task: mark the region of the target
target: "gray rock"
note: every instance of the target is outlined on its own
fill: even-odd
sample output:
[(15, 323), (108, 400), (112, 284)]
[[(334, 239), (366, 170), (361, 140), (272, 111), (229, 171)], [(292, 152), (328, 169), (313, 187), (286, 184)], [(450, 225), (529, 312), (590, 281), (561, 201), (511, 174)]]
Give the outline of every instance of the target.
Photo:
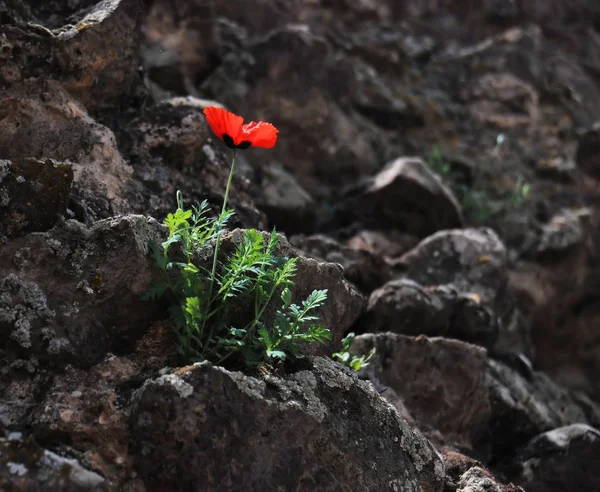
[(409, 335), (417, 335), (440, 336), (454, 338), (491, 348), (497, 339), (498, 331), (497, 321), (490, 309), (481, 303), (475, 294), (462, 294), (447, 286), (435, 287), (424, 287), (413, 281), (406, 279), (397, 279), (389, 282), (370, 294), (366, 314), (359, 321), (360, 330), (364, 332), (391, 332)]
[(297, 490), (355, 490), (442, 491), (444, 470), (441, 459), (431, 444), (417, 431), (400, 418), (397, 413), (368, 383), (361, 381), (329, 359), (308, 358), (293, 371), (283, 375), (266, 375), (261, 380), (203, 363), (149, 380), (137, 393), (132, 408), (132, 445), (138, 472), (150, 490), (158, 490), (163, 483), (175, 490), (274, 490), (281, 487)]
[(67, 5), (60, 1), (51, 1), (31, 4), (20, 0), (9, 1), (3, 12), (3, 29), (9, 49), (3, 51), (3, 56), (7, 56), (6, 70), (0, 70), (0, 80), (4, 84), (17, 86), (25, 81), (38, 80), (38, 86), (43, 89), (44, 81), (50, 79), (56, 81), (90, 110), (121, 109), (126, 101), (131, 100), (141, 87), (141, 79), (138, 73), (141, 26), (145, 10), (144, 2), (138, 0), (72, 1)]
[(355, 192), (350, 193), (340, 206), (341, 213), (353, 216), (369, 227), (379, 226), (392, 228), (421, 237), (425, 237), (439, 230), (458, 228), (463, 223), (459, 205), (451, 191), (447, 189), (420, 158), (402, 157), (388, 163), (379, 173), (363, 182)]
[[(406, 409), (414, 418), (418, 427), (423, 431), (434, 436), (438, 434), (444, 442), (469, 448), (485, 434), (491, 414), (490, 402), (486, 385), (485, 367), (486, 351), (479, 347), (458, 341), (441, 338), (411, 337), (390, 333), (357, 335), (350, 350), (358, 354), (367, 354), (375, 347), (375, 355), (365, 370), (365, 376), (371, 380), (383, 396), (401, 400)], [(388, 394), (388, 388), (394, 390)]]
[(281, 165), (274, 165), (260, 167), (260, 190), (257, 200), (258, 207), (265, 212), (271, 225), (290, 234), (301, 232), (311, 232), (315, 229), (317, 216), (316, 205), (313, 199), (300, 185), (291, 173), (285, 170)]
[(460, 292), (477, 294), (482, 303), (493, 306), (501, 295), (507, 280), (507, 263), (506, 250), (501, 240), (492, 229), (457, 229), (440, 231), (428, 237), (397, 261), (396, 266), (404, 276), (425, 286), (433, 286), (450, 284)]
[(100, 475), (83, 467), (77, 460), (63, 457), (40, 447), (32, 438), (12, 438), (7, 439), (0, 438), (0, 484), (4, 490), (19, 491), (33, 491), (44, 490), (78, 492), (105, 492), (117, 490), (111, 484)]
[(528, 492), (546, 492), (550, 491), (573, 492), (594, 492), (600, 490), (600, 431), (582, 423), (555, 429), (540, 435), (531, 440), (524, 448), (517, 452), (512, 469), (519, 472), (512, 474), (512, 480), (516, 483), (523, 486)]
[(318, 234), (309, 236), (294, 235), (289, 240), (291, 245), (298, 250), (300, 254), (328, 262), (339, 263), (344, 269), (344, 277), (353, 283), (364, 293), (370, 292), (384, 283), (391, 278), (390, 267), (383, 258), (366, 250), (348, 247), (325, 235)]
[(565, 389), (557, 385), (544, 372), (534, 372), (526, 377), (518, 371), (496, 360), (488, 359), (486, 371), (486, 384), (489, 389), (489, 397), (491, 402), (490, 441), (494, 456), (504, 456), (516, 447), (524, 445), (528, 440), (541, 433), (555, 428), (572, 424), (581, 423), (597, 425), (600, 420), (600, 406), (582, 395)]
[[(73, 183), (70, 207), (80, 221), (90, 223), (97, 219), (109, 217), (119, 213), (126, 213), (130, 207), (126, 195), (129, 190), (129, 180), (132, 170), (118, 150), (115, 134), (111, 130), (92, 119), (83, 106), (54, 81), (47, 81), (42, 84), (34, 80), (28, 80), (0, 92), (0, 112), (4, 116), (0, 121), (0, 156), (19, 162), (31, 157), (44, 162), (47, 158), (70, 163)], [(61, 182), (56, 175), (53, 181), (57, 186)], [(43, 195), (34, 194), (36, 199), (43, 199)], [(36, 207), (41, 205), (34, 202)]]
[(496, 478), (484, 469), (479, 467), (472, 467), (461, 476), (457, 487), (456, 492), (478, 492), (482, 491), (491, 492), (525, 492), (519, 487), (507, 486), (498, 482)]
[(67, 221), (44, 233), (33, 233), (13, 240), (2, 248), (0, 259), (0, 331), (4, 340), (11, 341), (7, 353), (25, 354), (60, 364), (71, 363), (84, 366), (100, 361), (108, 351), (123, 350), (137, 340), (147, 327), (146, 323), (164, 313), (160, 305), (143, 302), (140, 298), (147, 288), (153, 276), (148, 250), (149, 243), (160, 239), (165, 230), (155, 221), (144, 216), (123, 216), (101, 221), (89, 228), (76, 221)]

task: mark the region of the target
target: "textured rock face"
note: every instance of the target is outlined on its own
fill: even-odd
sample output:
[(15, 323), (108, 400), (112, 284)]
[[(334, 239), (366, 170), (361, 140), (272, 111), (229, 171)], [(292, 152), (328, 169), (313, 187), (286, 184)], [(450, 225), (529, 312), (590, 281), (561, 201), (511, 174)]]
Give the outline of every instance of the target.
[(600, 478), (596, 472), (600, 464), (600, 431), (587, 425), (577, 424), (558, 428), (535, 437), (522, 449), (518, 452), (511, 470), (514, 481), (524, 487), (527, 491), (538, 492), (554, 490), (591, 492), (600, 489)]
[[(230, 228), (271, 227), (288, 234), (315, 234), (282, 243), (281, 253), (299, 256), (297, 299), (317, 288), (329, 288), (331, 301), (321, 312), (337, 343), (347, 331), (383, 332), (356, 341), (380, 350), (364, 373), (401, 414), (444, 450), (444, 492), (515, 491), (520, 483), (526, 489), (595, 490), (600, 369), (598, 322), (599, 177), (600, 51), (600, 7), (592, 0), (451, 1), (343, 0), (328, 1), (218, 0), (0, 0), (0, 440), (0, 487), (15, 490), (169, 490), (199, 476), (215, 489), (265, 488), (276, 480), (309, 490), (440, 490), (442, 469), (422, 435), (405, 424), (363, 383), (345, 381), (332, 363), (283, 366), (258, 380), (204, 365), (180, 370), (165, 306), (138, 301), (153, 273), (144, 254), (148, 237), (162, 238), (163, 230), (145, 215), (161, 220), (174, 209), (175, 190), (182, 190), (187, 205), (207, 199), (212, 213), (222, 204), (231, 154), (211, 133), (201, 113), (207, 104), (221, 104), (249, 119), (272, 121), (281, 132), (275, 149), (240, 151), (230, 202), (237, 212)], [(370, 297), (367, 315), (361, 317), (362, 299), (344, 278)], [(335, 343), (310, 349), (329, 356)], [(223, 252), (242, 232), (227, 233)]]
[(0, 226), (0, 244), (9, 239), (27, 232), (43, 232), (54, 226), (61, 216), (66, 214), (73, 176), (73, 172), (70, 163), (54, 161), (50, 159), (26, 159), (14, 162), (6, 160), (0, 161), (0, 209), (1, 213)]
[[(137, 394), (132, 412), (133, 446), (138, 472), (150, 490), (162, 490), (168, 485), (177, 491), (199, 486), (204, 490), (268, 490), (284, 487), (296, 490), (369, 490), (442, 491), (443, 467), (440, 457), (428, 441), (406, 424), (397, 414), (367, 383), (361, 382), (328, 359), (315, 358), (306, 360), (292, 372), (282, 376), (270, 375), (261, 380), (224, 370), (205, 363), (161, 376), (146, 383)], [(221, 465), (225, 460), (232, 465), (225, 471)], [(360, 426), (361, 436), (355, 435)]]
[(495, 456), (504, 456), (517, 446), (522, 446), (530, 439), (542, 432), (571, 424), (584, 423), (596, 426), (600, 425), (600, 406), (582, 393), (569, 391), (559, 386), (543, 373), (520, 372), (495, 360), (487, 360), (486, 378), (492, 410), (490, 425), (491, 430), (489, 443)]
[(114, 490), (102, 476), (81, 466), (76, 460), (65, 458), (42, 448), (33, 440), (14, 436), (9, 439), (0, 439), (0, 485), (12, 491), (27, 491), (48, 490), (82, 492), (88, 491), (97, 492), (106, 492)]
[(375, 357), (366, 369), (366, 373), (380, 391), (387, 389), (382, 394), (393, 401), (398, 397), (421, 429), (429, 431), (435, 436), (435, 432), (440, 432), (442, 441), (469, 447), (484, 433), (489, 423), (491, 409), (485, 381), (485, 350), (462, 342), (439, 338), (411, 337), (388, 333), (375, 335), (361, 335), (354, 340), (352, 350), (365, 355), (375, 348)]
[(462, 225), (460, 206), (453, 195), (428, 168), (424, 161), (419, 158), (399, 158), (390, 162), (376, 175), (367, 181), (358, 196), (348, 198), (339, 208), (355, 215), (357, 219), (370, 226), (402, 230), (422, 238), (439, 230), (456, 228)]
[(35, 233), (14, 240), (3, 246), (0, 259), (0, 338), (4, 347), (11, 347), (10, 352), (62, 364), (69, 362), (84, 366), (99, 361), (107, 351), (122, 350), (142, 334), (148, 322), (160, 312), (159, 306), (141, 302), (140, 297), (147, 288), (152, 277), (151, 264), (148, 254), (148, 244), (161, 238), (162, 228), (155, 220), (140, 216), (125, 216), (98, 222), (91, 229), (75, 221), (69, 221), (56, 227), (47, 233)]
[(54, 80), (85, 105), (88, 110), (104, 110), (118, 108), (133, 98), (141, 83), (138, 71), (140, 56), (138, 49), (144, 12), (144, 2), (137, 0), (78, 1), (66, 3), (61, 1), (39, 2), (26, 2), (15, 0), (1, 6), (3, 31), (9, 32), (9, 36), (3, 43), (2, 56), (8, 58), (8, 62), (0, 72), (0, 82), (9, 86), (18, 86), (25, 80), (38, 79), (42, 86), (45, 80)]
[(397, 279), (387, 283), (372, 293), (369, 299), (367, 310), (359, 325), (362, 331), (377, 332), (391, 332), (409, 335), (443, 336), (462, 340), (489, 348), (493, 346), (498, 337), (498, 323), (493, 311), (481, 303), (477, 295), (472, 293), (461, 293), (447, 286), (423, 287), (418, 283), (405, 279)]
[(126, 198), (127, 184), (132, 171), (118, 150), (114, 133), (91, 118), (85, 108), (54, 82), (46, 82), (41, 86), (32, 80), (7, 89), (0, 88), (0, 157), (21, 160), (28, 158), (44, 159), (48, 158), (70, 162), (73, 175), (73, 201), (70, 205), (78, 219), (87, 222), (125, 212), (129, 206)]
[(477, 294), (483, 303), (493, 306), (498, 300), (507, 281), (506, 248), (495, 232), (489, 229), (458, 229), (439, 232), (430, 236), (400, 258), (396, 264), (405, 276), (425, 286), (453, 284), (460, 292)]

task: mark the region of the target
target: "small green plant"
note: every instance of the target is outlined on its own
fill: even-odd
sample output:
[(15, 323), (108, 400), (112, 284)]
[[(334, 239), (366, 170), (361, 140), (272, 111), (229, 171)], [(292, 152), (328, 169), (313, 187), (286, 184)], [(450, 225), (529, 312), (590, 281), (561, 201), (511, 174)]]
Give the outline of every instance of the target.
[(366, 357), (363, 355), (359, 357), (349, 351), (353, 340), (355, 337), (355, 333), (351, 332), (342, 340), (342, 351), (331, 354), (334, 359), (338, 359), (341, 363), (354, 370), (357, 371), (368, 366), (371, 359), (375, 354), (376, 350), (374, 347)]
[(170, 312), (175, 331), (178, 351), (188, 362), (209, 361), (219, 365), (228, 360), (231, 365), (251, 367), (267, 361), (281, 360), (300, 353), (301, 342), (324, 342), (331, 337), (331, 332), (318, 324), (319, 318), (315, 313), (327, 300), (327, 290), (315, 290), (299, 305), (292, 303), (292, 291), (297, 259), (278, 256), (275, 252), (280, 240), (274, 229), (270, 234), (248, 229), (231, 254), (219, 256), (222, 237), (226, 225), (234, 212), (226, 208), (234, 170), (236, 149), (252, 145), (266, 147), (275, 145), (276, 129), (263, 121), (242, 126), (242, 118), (217, 108), (208, 108), (205, 112), (212, 130), (233, 149), (233, 157), (221, 212), (217, 218), (207, 218), (208, 205), (206, 201), (196, 207), (185, 209), (181, 192), (177, 192), (177, 209), (163, 221), (170, 231), (166, 241), (152, 249), (156, 268), (162, 271), (162, 279), (151, 286), (143, 298), (157, 299), (167, 295), (171, 301)]
[(449, 175), (452, 169), (450, 162), (443, 156), (441, 149), (436, 145), (427, 161), (429, 168), (435, 173), (442, 177)]
[(530, 184), (521, 177), (519, 177), (513, 188), (507, 192), (493, 194), (485, 189), (475, 189), (464, 186), (461, 189), (460, 200), (464, 215), (471, 222), (478, 224), (485, 223), (498, 214), (505, 213), (512, 210), (517, 210), (525, 204), (529, 198), (530, 192)]
[(524, 203), (528, 200), (530, 191), (530, 184), (525, 181), (520, 175), (513, 189), (510, 192), (507, 198), (507, 206), (512, 209), (521, 207)]
[(165, 224), (170, 228), (167, 240), (153, 250), (155, 266), (163, 272), (163, 279), (154, 283), (145, 295), (145, 299), (157, 299), (167, 294), (172, 301), (170, 312), (176, 334), (178, 351), (189, 362), (208, 360), (218, 365), (238, 354), (246, 366), (256, 365), (269, 359), (284, 359), (288, 355), (298, 355), (300, 348), (299, 342), (324, 342), (331, 337), (330, 331), (319, 325), (315, 311), (325, 303), (328, 290), (315, 290), (299, 305), (292, 303), (291, 289), (296, 271), (296, 258), (287, 258), (274, 255), (280, 238), (274, 230), (271, 234), (262, 234), (253, 229), (246, 230), (243, 239), (217, 269), (214, 278), (205, 261), (198, 261), (203, 251), (210, 250), (233, 212), (226, 209), (216, 220), (205, 217), (207, 206), (206, 202), (190, 210), (183, 210), (181, 193), (178, 193), (178, 209), (166, 217)]

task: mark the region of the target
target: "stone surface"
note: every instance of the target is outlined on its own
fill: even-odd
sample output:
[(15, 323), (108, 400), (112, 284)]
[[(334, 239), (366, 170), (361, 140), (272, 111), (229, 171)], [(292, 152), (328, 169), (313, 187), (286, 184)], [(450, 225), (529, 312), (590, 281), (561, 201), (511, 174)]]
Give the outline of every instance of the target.
[(364, 332), (391, 332), (408, 335), (416, 335), (441, 336), (459, 339), (491, 348), (497, 340), (499, 328), (497, 320), (489, 308), (483, 305), (476, 294), (461, 294), (451, 287), (444, 286), (426, 287), (407, 279), (396, 279), (385, 284), (370, 294), (366, 312), (359, 322), (360, 330)]
[(353, 217), (369, 227), (378, 227), (396, 229), (422, 238), (439, 230), (456, 228), (462, 225), (460, 206), (453, 195), (428, 168), (424, 161), (419, 158), (402, 157), (390, 162), (376, 175), (362, 183), (356, 192), (352, 191), (340, 205), (340, 214)]
[(417, 246), (397, 260), (395, 265), (402, 275), (425, 286), (431, 286), (452, 284), (459, 292), (476, 294), (482, 303), (493, 306), (501, 296), (507, 280), (507, 266), (506, 249), (497, 234), (489, 229), (452, 229), (438, 232), (421, 241)]
[(373, 254), (366, 250), (347, 246), (326, 235), (317, 234), (310, 236), (293, 235), (290, 239), (290, 244), (305, 256), (339, 264), (344, 268), (344, 277), (353, 283), (364, 293), (370, 292), (391, 278), (392, 273), (389, 264), (379, 256)]
[(73, 186), (70, 207), (79, 220), (88, 222), (126, 212), (129, 206), (126, 196), (131, 169), (126, 163), (118, 149), (114, 133), (91, 118), (85, 108), (54, 82), (46, 82), (41, 85), (34, 81), (27, 81), (7, 89), (0, 88), (0, 157), (20, 161), (27, 158), (43, 159), (48, 158), (71, 163), (73, 175)]
[(26, 80), (37, 79), (42, 90), (46, 80), (52, 80), (58, 83), (91, 111), (104, 111), (115, 108), (119, 109), (138, 96), (136, 92), (142, 87), (138, 71), (140, 57), (138, 49), (145, 9), (144, 2), (137, 0), (108, 0), (100, 1), (78, 0), (68, 3), (59, 0), (40, 3), (30, 3), (14, 0), (2, 5), (2, 32), (6, 49), (1, 50), (5, 66), (0, 72), (0, 84), (17, 87)]
[(497, 479), (484, 469), (479, 467), (472, 467), (460, 477), (456, 491), (457, 492), (477, 492), (481, 491), (494, 492), (524, 492), (522, 488), (511, 485), (505, 485), (498, 482)]
[(600, 477), (597, 472), (600, 465), (600, 431), (587, 425), (577, 424), (558, 428), (535, 437), (525, 447), (518, 451), (514, 464), (510, 471), (514, 481), (525, 488), (529, 492), (539, 492), (552, 490), (592, 492), (600, 489)]
[(366, 374), (383, 396), (388, 398), (386, 388), (391, 388), (414, 418), (417, 426), (427, 434), (444, 442), (469, 447), (485, 433), (491, 416), (490, 402), (486, 385), (485, 366), (486, 351), (481, 348), (458, 341), (439, 338), (411, 337), (389, 333), (375, 335), (367, 334), (356, 337), (352, 346), (352, 353), (367, 354), (375, 347), (375, 356), (366, 368)]
[[(262, 380), (229, 372), (205, 363), (163, 375), (147, 382), (136, 394), (132, 411), (132, 442), (137, 470), (149, 490), (159, 490), (167, 484), (177, 491), (199, 486), (206, 490), (272, 489), (280, 487), (308, 490), (396, 489), (410, 491), (442, 491), (444, 473), (441, 459), (431, 444), (401, 419), (393, 408), (375, 392), (369, 384), (360, 381), (329, 359), (311, 358), (286, 375), (266, 375)], [(355, 432), (362, 429), (360, 438)]]
[(524, 445), (536, 435), (555, 428), (578, 423), (590, 424), (597, 426), (600, 422), (600, 406), (581, 393), (573, 392), (559, 386), (542, 372), (524, 373), (495, 360), (487, 360), (486, 383), (488, 387), (491, 406), (490, 433), (487, 439), (494, 456), (506, 456), (511, 450)]
[(317, 215), (316, 204), (312, 197), (303, 189), (291, 173), (287, 171), (280, 165), (271, 165), (257, 168), (258, 180), (260, 188), (257, 200), (257, 206), (266, 213), (269, 219), (269, 223), (278, 230), (291, 234), (302, 232), (311, 232), (316, 229), (317, 221)]
[(34, 159), (25, 159), (21, 161), (0, 160), (0, 243), (6, 242), (10, 238), (29, 232), (43, 232), (54, 226), (59, 219), (67, 214), (67, 209), (73, 176), (73, 172), (69, 163), (53, 161), (49, 159), (38, 160)]
[(98, 222), (89, 228), (76, 221), (67, 221), (44, 233), (34, 233), (18, 238), (3, 246), (0, 258), (0, 334), (3, 346), (11, 352), (64, 364), (69, 362), (83, 367), (101, 360), (108, 351), (122, 351), (135, 342), (144, 332), (147, 323), (162, 312), (161, 305), (145, 303), (140, 298), (152, 280), (151, 261), (148, 255), (148, 244), (161, 238), (163, 229), (155, 220), (140, 216), (123, 216)]
[(110, 483), (97, 473), (85, 468), (76, 460), (60, 456), (39, 446), (33, 439), (14, 436), (8, 439), (0, 439), (0, 485), (2, 489), (18, 492), (45, 490), (82, 492), (86, 491), (99, 492), (106, 492), (115, 490)]
[(444, 492), (454, 492), (458, 491), (469, 492), (489, 491), (500, 492), (523, 492), (522, 488), (509, 484), (504, 484), (488, 470), (478, 461), (445, 447), (441, 452), (446, 468), (446, 478), (444, 488)]

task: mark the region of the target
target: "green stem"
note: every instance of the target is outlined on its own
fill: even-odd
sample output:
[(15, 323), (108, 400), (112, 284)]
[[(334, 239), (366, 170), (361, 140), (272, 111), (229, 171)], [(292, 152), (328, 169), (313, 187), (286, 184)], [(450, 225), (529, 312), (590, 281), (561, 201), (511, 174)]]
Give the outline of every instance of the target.
[[(217, 260), (220, 247), (220, 239), (222, 231), (220, 227), (217, 234), (210, 280), (208, 297), (209, 303), (211, 303), (212, 293), (216, 275)], [(224, 199), (221, 213), (221, 217), (223, 216), (226, 210), (230, 189), (235, 168), (236, 149), (234, 147), (233, 151), (231, 167), (226, 187)], [(204, 326), (207, 318), (204, 318), (203, 325), (201, 330), (201, 334), (204, 330)], [(212, 328), (208, 338), (208, 339), (209, 341), (212, 336)]]

